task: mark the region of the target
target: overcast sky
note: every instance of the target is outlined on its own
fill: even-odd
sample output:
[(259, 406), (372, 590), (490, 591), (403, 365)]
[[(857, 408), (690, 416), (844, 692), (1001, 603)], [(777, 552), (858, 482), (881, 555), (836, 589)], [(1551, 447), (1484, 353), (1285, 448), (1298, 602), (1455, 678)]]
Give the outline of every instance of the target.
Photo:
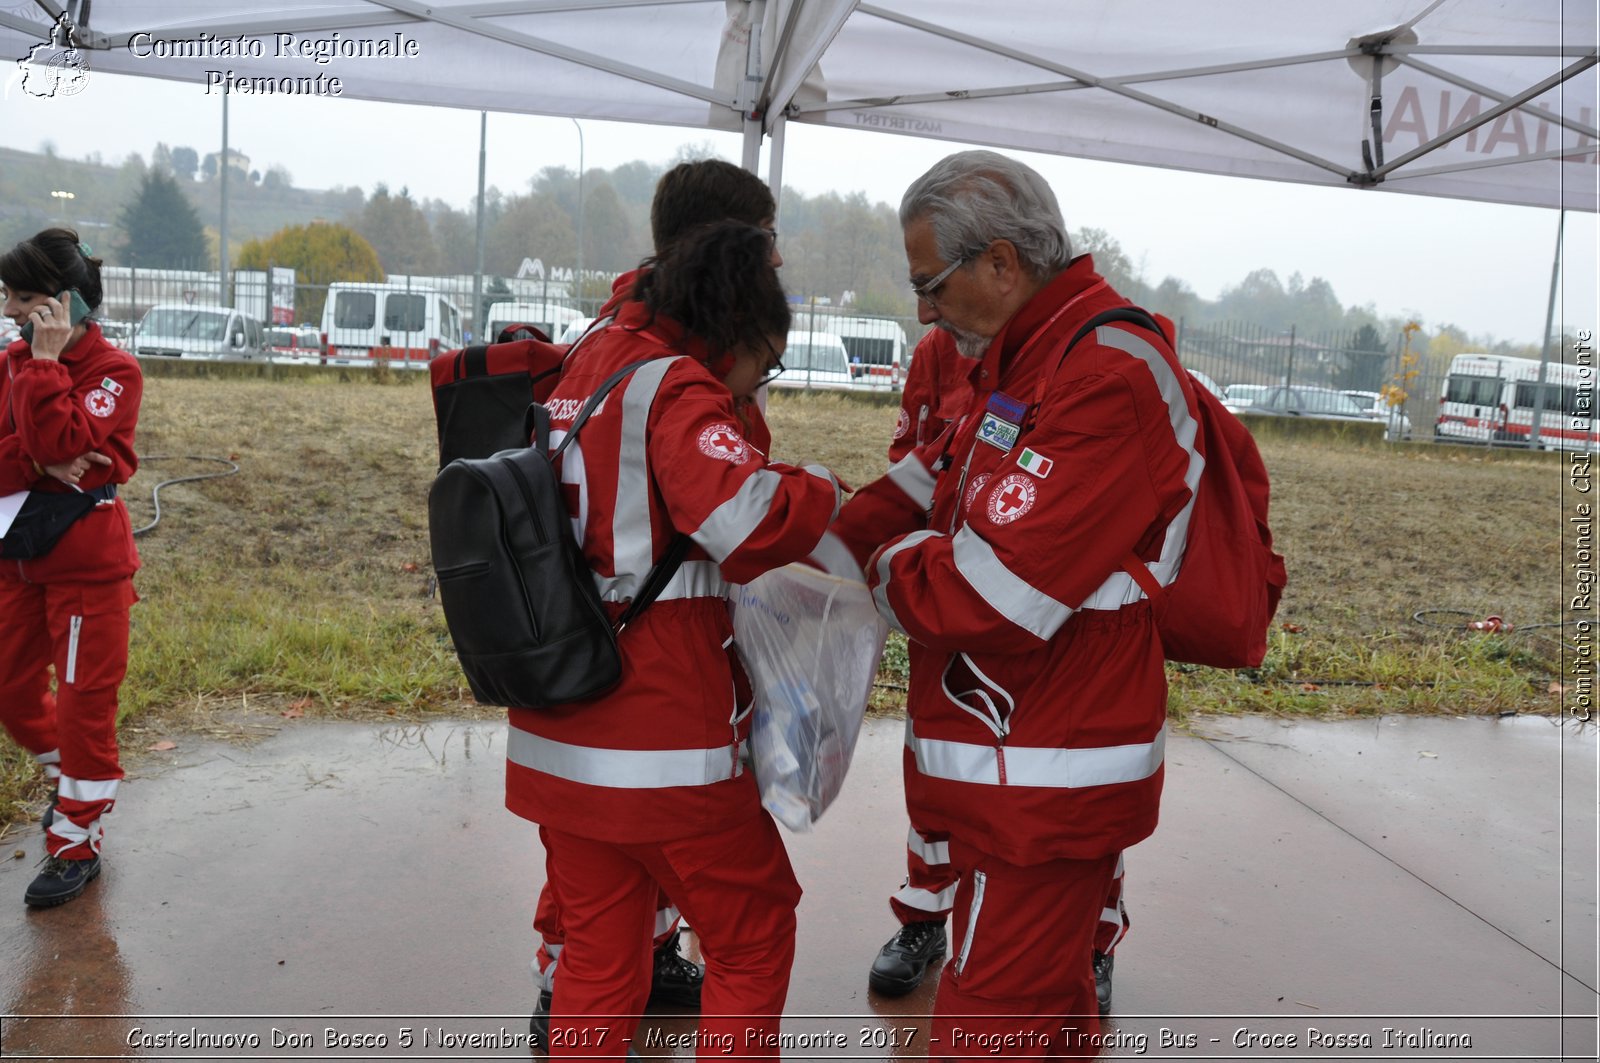
[[(1309, 187), (1013, 152), (1050, 178), (1071, 228), (1096, 227), (1110, 231), (1152, 284), (1176, 275), (1208, 299), (1258, 267), (1328, 279), (1342, 303), (1418, 317), (1430, 330), (1451, 323), (1473, 334), (1535, 343), (1544, 325), (1559, 212), (1371, 191)], [(233, 96), (229, 104), (229, 142), (260, 170), (282, 164), (301, 188), (356, 185), (370, 192), (378, 181), (467, 209), (476, 191), (480, 113), (332, 98)], [(203, 155), (221, 147), (222, 102), (200, 85), (96, 73), (79, 95), (41, 99), (13, 89), (0, 105), (5, 144), (33, 152), (50, 140), (62, 156), (78, 159), (96, 150), (112, 164), (137, 151), (147, 159), (155, 142), (191, 146)], [(782, 171), (785, 185), (807, 194), (864, 191), (870, 199), (896, 204), (907, 184), (956, 145), (889, 134), (791, 124)], [(579, 166), (579, 131), (573, 120), (491, 113), (488, 120), (488, 182), (506, 192), (525, 191), (529, 177), (546, 165)], [(733, 134), (583, 120), (583, 164), (610, 168), (635, 159), (664, 163), (684, 143), (710, 142), (723, 156), (738, 162), (740, 143)], [(1558, 327), (1594, 329), (1597, 311), (1597, 216), (1573, 213), (1566, 218), (1566, 254), (1556, 313)], [(1578, 170), (1592, 182), (1596, 168)]]

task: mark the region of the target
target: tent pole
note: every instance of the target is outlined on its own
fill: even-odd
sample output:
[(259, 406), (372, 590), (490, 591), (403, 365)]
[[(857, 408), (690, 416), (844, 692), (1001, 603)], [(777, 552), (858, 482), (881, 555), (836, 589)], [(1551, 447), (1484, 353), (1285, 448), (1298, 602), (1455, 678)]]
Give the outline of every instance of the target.
[[(1541, 345), (1541, 358), (1536, 384), (1529, 443), (1530, 450), (1539, 450), (1541, 425), (1545, 406), (1544, 385), (1547, 379), (1551, 348), (1551, 337), (1557, 292), (1564, 226), (1565, 208), (1559, 211), (1558, 228), (1552, 265), (1550, 289), (1543, 337)], [(1559, 407), (1565, 416), (1565, 402)]]
[(482, 343), (483, 321), (482, 291), (485, 251), (485, 199), (487, 111), (480, 111), (480, 143), (477, 192), (475, 268), (471, 309), (473, 328), (473, 339), (475, 343)]
[(771, 124), (768, 163), (768, 184), (772, 194), (775, 206), (775, 223), (781, 211), (782, 178), (783, 172), (784, 140), (786, 129), (786, 119), (780, 113)]
[(749, 27), (745, 73), (738, 96), (738, 105), (743, 121), (743, 142), (742, 167), (753, 174), (759, 173), (760, 149), (764, 131), (763, 101), (754, 97), (763, 81), (762, 34), (767, 0), (746, 0)]

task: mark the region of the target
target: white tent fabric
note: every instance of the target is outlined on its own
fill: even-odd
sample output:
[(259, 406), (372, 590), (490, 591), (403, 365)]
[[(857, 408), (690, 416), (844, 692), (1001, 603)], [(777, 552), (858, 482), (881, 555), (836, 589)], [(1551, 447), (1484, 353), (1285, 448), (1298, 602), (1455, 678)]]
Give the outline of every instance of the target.
[[(0, 54), (18, 57), (24, 92), (70, 91), (74, 67), (203, 82), (220, 91), (314, 91), (364, 99), (746, 131), (747, 165), (765, 134), (774, 137), (774, 169), (780, 168), (782, 122), (797, 121), (1220, 174), (1590, 211), (1600, 208), (1596, 9), (1590, 0), (1230, 0), (992, 0), (413, 0), (70, 0), (0, 0)], [(62, 14), (75, 26), (71, 39), (39, 49)]]

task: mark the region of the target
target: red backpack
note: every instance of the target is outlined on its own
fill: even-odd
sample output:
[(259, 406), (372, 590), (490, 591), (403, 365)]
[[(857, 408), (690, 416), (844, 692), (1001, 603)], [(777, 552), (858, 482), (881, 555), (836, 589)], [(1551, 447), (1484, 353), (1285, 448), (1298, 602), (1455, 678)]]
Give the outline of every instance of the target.
[(518, 323), (503, 327), (493, 345), (471, 347), (438, 355), (429, 364), (432, 392), (439, 438), (441, 470), (456, 458), (486, 458), (502, 450), (527, 447), (530, 439), (525, 421), (530, 404), (544, 402), (556, 387), (565, 358), (577, 345), (605, 328), (614, 318), (604, 314), (572, 345), (554, 343), (535, 325)]
[[(1267, 522), (1270, 488), (1268, 474), (1252, 436), (1242, 422), (1191, 375), (1190, 379), (1197, 406), (1197, 447), (1205, 462), (1190, 517), (1185, 554), (1176, 579), (1163, 588), (1143, 561), (1131, 553), (1122, 566), (1149, 597), (1167, 660), (1227, 668), (1256, 667), (1264, 659), (1269, 628), (1287, 580), (1283, 557), (1272, 550), (1272, 534)], [(1080, 329), (1067, 349), (1099, 326), (1119, 320), (1166, 335), (1147, 312), (1132, 307), (1102, 312)]]

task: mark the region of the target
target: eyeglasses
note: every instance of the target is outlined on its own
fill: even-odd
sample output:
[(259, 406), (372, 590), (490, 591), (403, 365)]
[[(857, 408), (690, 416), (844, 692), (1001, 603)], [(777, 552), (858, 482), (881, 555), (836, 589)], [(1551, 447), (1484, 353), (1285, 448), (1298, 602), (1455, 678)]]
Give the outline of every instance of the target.
[(931, 307), (936, 307), (939, 291), (954, 272), (969, 261), (973, 255), (962, 256), (934, 277), (921, 284), (912, 283), (911, 288), (914, 295), (919, 299), (925, 302)]
[(756, 386), (761, 387), (765, 386), (771, 381), (784, 372), (785, 368), (780, 356), (770, 340), (765, 340), (771, 360), (771, 364)]
[(774, 228), (768, 227), (762, 227), (762, 231), (767, 235), (770, 247), (775, 249), (778, 241), (779, 232)]

